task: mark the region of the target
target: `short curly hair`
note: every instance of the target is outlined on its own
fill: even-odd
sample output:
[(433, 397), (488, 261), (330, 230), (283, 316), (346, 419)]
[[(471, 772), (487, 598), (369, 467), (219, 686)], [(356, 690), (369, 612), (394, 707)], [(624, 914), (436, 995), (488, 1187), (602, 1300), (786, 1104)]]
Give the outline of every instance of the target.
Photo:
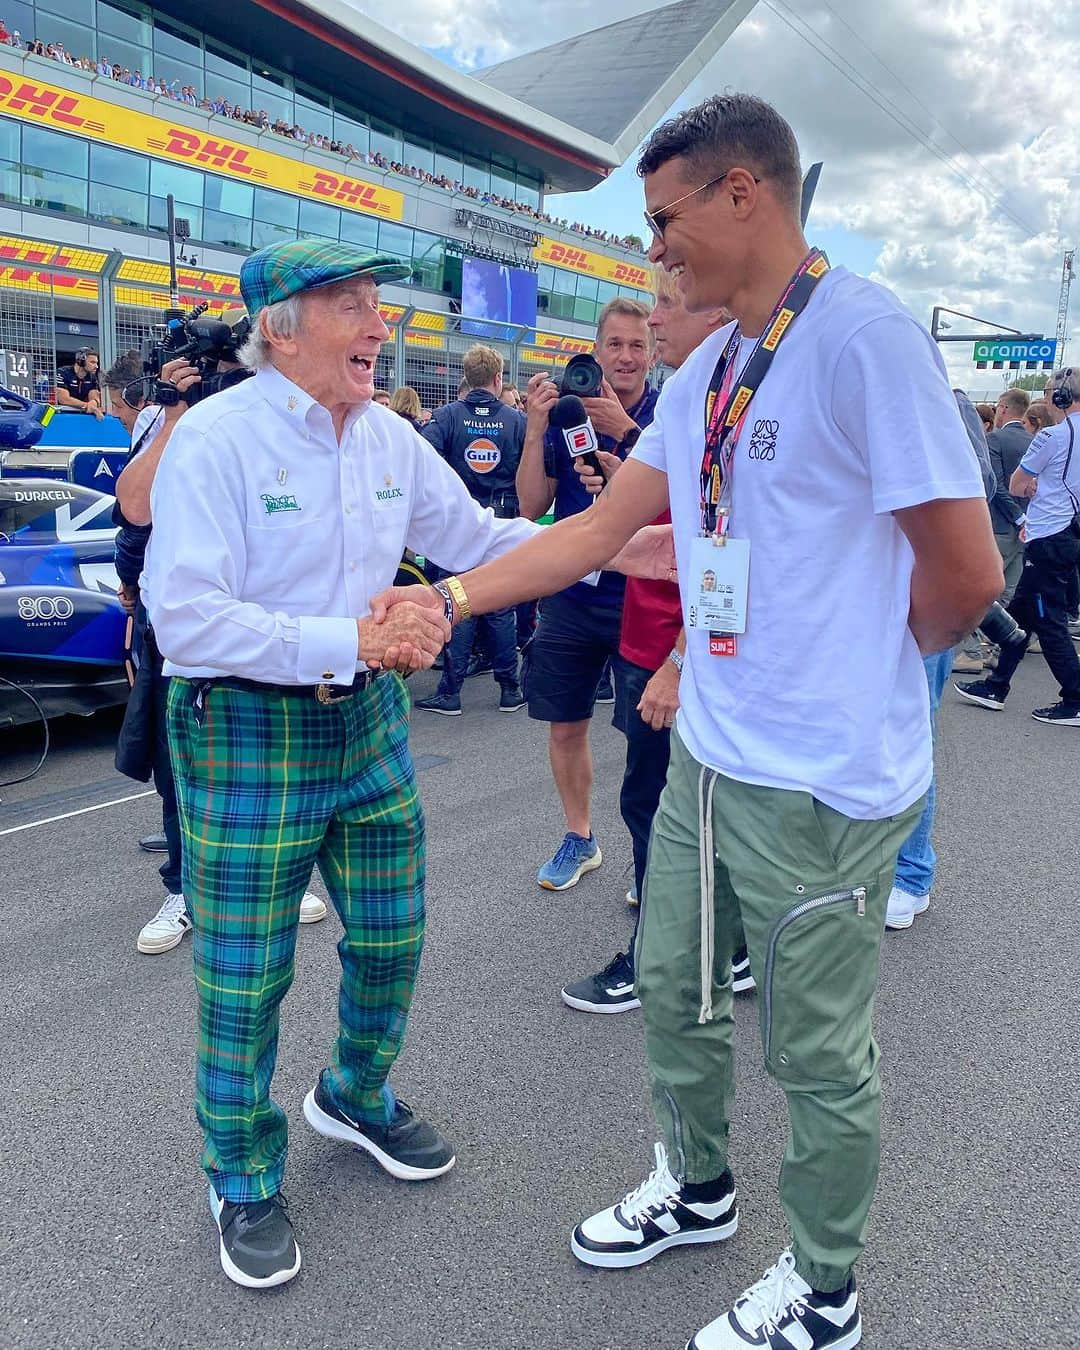
[(753, 95), (731, 93), (714, 95), (659, 126), (646, 143), (637, 164), (637, 173), (644, 178), (674, 157), (684, 157), (692, 175), (706, 182), (736, 166), (751, 170), (756, 177), (769, 180), (780, 199), (798, 213), (801, 200), (802, 176), (798, 147), (792, 128), (770, 104)]

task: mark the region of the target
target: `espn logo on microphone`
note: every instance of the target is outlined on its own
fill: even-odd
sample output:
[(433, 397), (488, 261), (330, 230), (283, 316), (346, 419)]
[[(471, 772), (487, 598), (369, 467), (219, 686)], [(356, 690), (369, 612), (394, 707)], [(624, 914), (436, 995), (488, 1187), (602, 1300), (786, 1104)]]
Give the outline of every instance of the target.
[(568, 450), (572, 456), (582, 455), (598, 448), (598, 442), (591, 424), (587, 423), (583, 425), (565, 430), (564, 435)]

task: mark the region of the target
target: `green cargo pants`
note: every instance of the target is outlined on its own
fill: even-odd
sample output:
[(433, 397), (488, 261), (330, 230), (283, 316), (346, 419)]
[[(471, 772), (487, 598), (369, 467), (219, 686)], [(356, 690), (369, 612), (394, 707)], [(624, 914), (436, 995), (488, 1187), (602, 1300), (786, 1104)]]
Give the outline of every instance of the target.
[(766, 1068), (786, 1092), (791, 1130), (780, 1177), (780, 1196), (790, 1223), (798, 1272), (816, 1289), (841, 1288), (860, 1252), (877, 1179), (880, 1149), (879, 1051), (872, 1035), (872, 1014), (886, 906), (899, 848), (921, 813), (922, 799), (895, 817), (873, 821), (853, 820), (813, 799), (812, 794), (743, 784), (701, 767), (673, 733), (669, 773), (653, 825), (637, 949), (637, 991), (642, 1000), (654, 1106), (674, 1174), (689, 1183), (711, 1180), (728, 1166), (729, 1111), (733, 1089), (731, 960), (740, 918), (755, 979)]

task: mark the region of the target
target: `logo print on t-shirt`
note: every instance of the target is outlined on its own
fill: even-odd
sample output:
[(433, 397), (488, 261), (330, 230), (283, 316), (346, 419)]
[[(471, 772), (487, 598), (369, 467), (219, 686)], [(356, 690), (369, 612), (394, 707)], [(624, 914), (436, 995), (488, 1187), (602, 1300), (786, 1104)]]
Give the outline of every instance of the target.
[(488, 438), (478, 438), (470, 443), (465, 451), (465, 459), (474, 472), (481, 474), (487, 474), (493, 471), (501, 461), (501, 453), (497, 445)]
[(774, 460), (779, 430), (779, 421), (774, 419), (758, 419), (754, 424), (748, 448), (748, 459), (753, 460), (770, 461)]

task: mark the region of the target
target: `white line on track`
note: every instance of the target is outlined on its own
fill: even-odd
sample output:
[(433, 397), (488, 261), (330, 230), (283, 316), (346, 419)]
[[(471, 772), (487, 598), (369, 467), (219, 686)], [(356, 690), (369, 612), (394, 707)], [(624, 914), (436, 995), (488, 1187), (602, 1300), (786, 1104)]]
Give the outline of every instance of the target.
[(0, 830), (0, 837), (31, 829), (40, 826), (85, 814), (146, 797), (156, 793), (156, 789), (150, 789), (143, 792), (129, 795), (87, 807), (2, 830)]

